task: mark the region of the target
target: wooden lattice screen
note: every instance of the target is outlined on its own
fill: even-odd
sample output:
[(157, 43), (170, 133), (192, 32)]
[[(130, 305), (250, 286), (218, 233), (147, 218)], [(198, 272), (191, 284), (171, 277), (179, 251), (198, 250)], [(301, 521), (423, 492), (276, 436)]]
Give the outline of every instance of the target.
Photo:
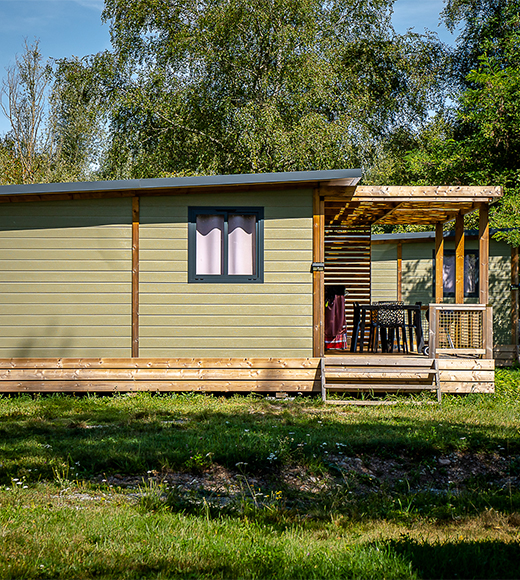
[(356, 301), (361, 304), (370, 303), (371, 293), (371, 237), (370, 226), (345, 227), (329, 218), (326, 222), (325, 229), (325, 285), (339, 284), (344, 285), (348, 293), (345, 298), (346, 308), (346, 318), (347, 334), (350, 341), (353, 324), (353, 305)]

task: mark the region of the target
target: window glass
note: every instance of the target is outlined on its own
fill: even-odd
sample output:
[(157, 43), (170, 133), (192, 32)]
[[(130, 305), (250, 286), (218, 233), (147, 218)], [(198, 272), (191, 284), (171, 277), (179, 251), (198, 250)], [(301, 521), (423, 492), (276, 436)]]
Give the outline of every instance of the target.
[(189, 207), (188, 212), (188, 282), (236, 283), (263, 282), (263, 232), (264, 210), (260, 207)]
[[(478, 275), (479, 271), (478, 258), (478, 252), (475, 250), (465, 250), (464, 265), (464, 296), (469, 297), (478, 297)], [(455, 254), (454, 250), (445, 250), (443, 260), (443, 293), (445, 297), (453, 297), (455, 294)], [(435, 288), (435, 258), (433, 258), (433, 288)]]
[(455, 292), (455, 255), (445, 254), (443, 260), (443, 286), (444, 294), (447, 295)]
[(464, 266), (464, 291), (465, 295), (471, 295), (477, 293), (478, 268), (478, 264), (477, 255), (474, 253), (469, 253), (465, 255)]

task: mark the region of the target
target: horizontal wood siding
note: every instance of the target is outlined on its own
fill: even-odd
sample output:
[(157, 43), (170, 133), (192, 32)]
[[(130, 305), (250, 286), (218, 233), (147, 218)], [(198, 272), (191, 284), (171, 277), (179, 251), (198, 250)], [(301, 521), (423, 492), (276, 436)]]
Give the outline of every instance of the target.
[[(111, 392), (160, 391), (165, 392), (186, 391), (209, 392), (319, 392), (321, 387), (320, 358), (133, 358), (24, 358), (0, 359), (0, 393), (57, 392)], [(371, 392), (375, 390), (396, 391), (395, 382), (388, 385), (388, 378), (406, 381), (397, 389), (402, 391), (422, 389), (421, 384), (407, 384), (411, 377), (423, 380), (424, 371), (420, 369), (428, 359), (385, 356), (356, 355), (341, 358), (345, 366), (358, 365), (361, 373), (352, 378), (359, 383), (354, 390)], [(459, 359), (438, 359), (441, 391), (448, 393), (494, 392), (494, 360)], [(326, 364), (339, 359), (326, 358)]]
[(498, 345), (511, 344), (511, 292), (510, 288), (511, 280), (511, 246), (503, 242), (492, 242), (490, 245), (489, 268), (489, 297), (490, 303), (493, 307), (493, 326), (494, 344)]
[(520, 363), (520, 347), (516, 345), (507, 344), (509, 345), (498, 345), (494, 347), (494, 355), (495, 363), (497, 367), (506, 367), (516, 365)]
[[(433, 257), (432, 250), (434, 246), (428, 243), (407, 243), (402, 245), (402, 296), (405, 303), (414, 303), (419, 301), (424, 304), (428, 304), (433, 301)], [(395, 267), (397, 273), (397, 260), (396, 258)], [(398, 244), (393, 244), (396, 248)]]
[(1, 204), (0, 209), (0, 357), (130, 356), (131, 341), (131, 202), (127, 199), (48, 201), (29, 204)]
[(188, 247), (188, 232), (187, 223), (189, 206), (215, 206), (217, 199), (211, 195), (198, 195), (141, 198), (140, 253), (140, 357), (263, 357), (267, 356), (302, 357), (312, 356), (312, 277), (310, 271), (312, 259), (312, 189), (295, 192), (267, 192), (263, 194), (230, 194), (218, 196), (218, 207), (264, 207), (264, 284), (237, 284), (187, 283)]
[(393, 301), (397, 299), (397, 246), (394, 244), (373, 244), (371, 252), (372, 257), (371, 272), (372, 285), (371, 290), (371, 298), (373, 302), (389, 300)]

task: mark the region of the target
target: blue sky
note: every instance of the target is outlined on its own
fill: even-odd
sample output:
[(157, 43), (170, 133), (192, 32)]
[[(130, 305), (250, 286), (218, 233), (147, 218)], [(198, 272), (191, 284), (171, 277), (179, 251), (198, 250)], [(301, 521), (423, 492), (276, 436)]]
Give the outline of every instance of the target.
[[(91, 54), (110, 48), (110, 43), (108, 26), (101, 23), (100, 15), (104, 4), (103, 0), (0, 0), (0, 78), (5, 77), (5, 68), (13, 64), (16, 54), (22, 52), (25, 37), (31, 43), (35, 38), (40, 40), (40, 49), (44, 57), (58, 58)], [(410, 27), (421, 34), (425, 28), (438, 32), (444, 42), (453, 42), (453, 37), (443, 28), (438, 28), (438, 18), (444, 4), (443, 0), (396, 0), (394, 7), (394, 26), (398, 32), (404, 32)], [(0, 134), (4, 134), (8, 129), (7, 121), (0, 112)]]

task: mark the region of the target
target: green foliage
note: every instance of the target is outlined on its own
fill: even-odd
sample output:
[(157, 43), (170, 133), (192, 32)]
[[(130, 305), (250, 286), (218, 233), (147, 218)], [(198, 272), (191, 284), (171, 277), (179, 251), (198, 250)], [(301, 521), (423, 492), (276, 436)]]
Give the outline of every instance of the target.
[(459, 28), (456, 48), (451, 56), (449, 73), (456, 90), (463, 90), (473, 86), (473, 79), (467, 76), (479, 67), (479, 59), (484, 54), (499, 62), (507, 52), (508, 39), (517, 30), (519, 14), (518, 0), (446, 0), (444, 9), (441, 14), (441, 19), (452, 33)]
[[(110, 22), (114, 50), (93, 61), (85, 65), (85, 76), (91, 75), (95, 88), (87, 91), (90, 95), (102, 94), (108, 107), (109, 147), (102, 166), (102, 174), (109, 177), (155, 177), (163, 174), (261, 172), (335, 168), (370, 164), (378, 154), (382, 140), (395, 128), (419, 122), (439, 96), (439, 77), (443, 50), (436, 38), (394, 34), (390, 21), (392, 0), (336, 0), (327, 3), (320, 0), (233, 0), (201, 4), (193, 0), (185, 2), (106, 0), (103, 18)], [(76, 65), (72, 61), (61, 62), (62, 68)]]
[[(434, 118), (426, 129), (416, 137), (415, 142), (404, 159), (405, 170), (400, 173), (394, 172), (394, 179), (417, 184), (486, 185), (498, 185), (503, 187), (505, 197), (492, 207), (490, 218), (492, 227), (510, 229), (495, 235), (513, 245), (520, 245), (520, 171), (517, 166), (520, 153), (520, 36), (518, 29), (520, 18), (518, 11), (510, 11), (510, 2), (501, 14), (500, 23), (495, 16), (489, 16), (484, 28), (473, 21), (477, 2), (449, 2), (450, 11), (457, 7), (459, 20), (464, 13), (470, 20), (460, 38), (473, 34), (475, 44), (471, 50), (480, 52), (474, 68), (466, 77), (467, 84), (456, 100), (456, 105), (452, 111)], [(500, 35), (499, 49), (494, 50), (490, 41)], [(506, 14), (509, 18), (505, 27), (504, 19)]]
[(76, 170), (76, 179), (84, 179), (92, 176), (92, 167), (99, 166), (104, 148), (104, 124), (106, 117), (105, 95), (99, 92), (97, 78), (103, 75), (105, 60), (103, 54), (93, 57), (65, 59), (56, 61), (54, 71), (54, 81), (50, 97), (52, 129), (55, 145), (60, 154), (61, 162)]
[(3, 98), (0, 108), (10, 122), (11, 130), (0, 140), (0, 184), (60, 182), (88, 179), (92, 176), (92, 164), (96, 162), (95, 154), (100, 148), (102, 117), (101, 100), (87, 93), (93, 86), (83, 74), (86, 70), (79, 59), (74, 59), (70, 63), (45, 61), (39, 49), (39, 40), (30, 45), (26, 43), (22, 54), (16, 56), (16, 65), (8, 69), (0, 93)]

